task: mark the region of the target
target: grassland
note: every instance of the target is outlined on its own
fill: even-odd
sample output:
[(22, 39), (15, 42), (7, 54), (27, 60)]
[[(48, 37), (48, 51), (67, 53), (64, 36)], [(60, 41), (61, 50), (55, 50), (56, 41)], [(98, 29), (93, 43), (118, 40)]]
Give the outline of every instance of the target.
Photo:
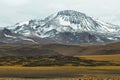
[(0, 80), (120, 80), (120, 76), (116, 75), (115, 76), (113, 75), (85, 75), (83, 76), (77, 77), (71, 78), (73, 77), (67, 78), (63, 77), (55, 78), (41, 78), (37, 79), (33, 78), (35, 79), (31, 78), (0, 78)]
[[(22, 56), (17, 57), (13, 56), (7, 57), (2, 57), (0, 58), (0, 62), (1, 64), (3, 60), (4, 65), (1, 65), (0, 68), (0, 77), (10, 77), (33, 78), (48, 78), (65, 77), (71, 78), (76, 77), (74, 78), (79, 77), (86, 75), (90, 75), (92, 76), (94, 75), (99, 76), (97, 75), (105, 76), (103, 75), (110, 76), (119, 76), (120, 74), (120, 66), (118, 65), (112, 65), (115, 64), (120, 64), (120, 55), (116, 55), (118, 54), (114, 55), (101, 55), (83, 56), (71, 57), (66, 56), (56, 57), (57, 56), (51, 57), (52, 56), (44, 57), (38, 57), (40, 56), (34, 57), (36, 56), (28, 57)], [(45, 64), (41, 66), (41, 62), (43, 61), (43, 63), (51, 63), (50, 61), (53, 61), (51, 62), (55, 63), (49, 66), (48, 64), (46, 66)], [(71, 65), (73, 64), (77, 64), (79, 63), (81, 65)], [(39, 65), (34, 65), (33, 64), (34, 61), (34, 64), (39, 63)], [(27, 64), (29, 63), (29, 65), (28, 66), (22, 64)], [(89, 64), (88, 63), (93, 65), (87, 65), (85, 64)], [(57, 62), (60, 62), (59, 63), (61, 65), (58, 65), (58, 63)], [(108, 63), (112, 63), (114, 64), (109, 64), (108, 66)], [(32, 63), (32, 65), (30, 65), (31, 61)], [(5, 64), (6, 62), (6, 66)], [(102, 62), (102, 66), (101, 64)]]
[(35, 66), (33, 67), (40, 66), (66, 66), (70, 65), (71, 66), (119, 66), (120, 64), (118, 63), (114, 63), (107, 61), (101, 61), (103, 60), (99, 61), (87, 59), (83, 59), (78, 57), (66, 56), (3, 56), (5, 57), (0, 57), (0, 66), (18, 66), (16, 65), (24, 66), (28, 66), (28, 67), (32, 66), (30, 67)]
[[(99, 76), (99, 78), (106, 76), (110, 77), (112, 76), (110, 75), (119, 77), (120, 73), (120, 48), (119, 50), (120, 43), (116, 43), (118, 44), (103, 45), (97, 46), (98, 45), (90, 46), (68, 45), (46, 45), (22, 46), (24, 47), (18, 46), (0, 46), (0, 77), (9, 77), (34, 78), (46, 78), (67, 77), (71, 78), (75, 77), (84, 77), (84, 75), (97, 76)], [(40, 54), (42, 54), (42, 58), (41, 56)], [(77, 79), (74, 80), (78, 80), (78, 78)], [(50, 55), (55, 55), (53, 56)], [(33, 55), (34, 53), (34, 57)], [(45, 53), (45, 57), (44, 55)], [(58, 56), (59, 54), (59, 58)]]
[(48, 66), (36, 67), (31, 67), (15, 66), (0, 66), (0, 78), (1, 76), (0, 80), (119, 80), (120, 78), (120, 66), (50, 66), (46, 67)]
[(119, 75), (120, 73), (120, 67), (118, 66), (108, 66), (110, 67), (104, 66), (89, 67), (81, 66), (77, 67), (73, 66), (65, 66), (59, 67), (61, 66), (45, 67), (29, 67), (13, 66), (2, 66), (4, 67), (0, 67), (0, 77), (14, 77), (29, 78), (49, 78), (64, 77), (79, 77), (85, 75), (101, 75), (105, 74), (110, 75)]
[(95, 55), (83, 56), (79, 56), (80, 58), (85, 59), (91, 60), (102, 61), (100, 60), (104, 61), (108, 61), (113, 63), (117, 63), (120, 64), (120, 54), (114, 54), (116, 55), (112, 54), (114, 55)]

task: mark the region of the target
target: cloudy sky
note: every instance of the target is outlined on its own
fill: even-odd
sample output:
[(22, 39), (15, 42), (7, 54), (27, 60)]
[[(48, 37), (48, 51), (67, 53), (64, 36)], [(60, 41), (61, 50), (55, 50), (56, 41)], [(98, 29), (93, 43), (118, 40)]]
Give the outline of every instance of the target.
[(49, 15), (58, 11), (65, 10), (74, 10), (79, 11), (85, 13), (90, 16), (98, 18), (101, 20), (115, 24), (120, 25), (120, 0), (0, 0), (0, 26), (5, 26), (12, 25), (18, 22), (24, 21), (32, 19), (42, 19)]

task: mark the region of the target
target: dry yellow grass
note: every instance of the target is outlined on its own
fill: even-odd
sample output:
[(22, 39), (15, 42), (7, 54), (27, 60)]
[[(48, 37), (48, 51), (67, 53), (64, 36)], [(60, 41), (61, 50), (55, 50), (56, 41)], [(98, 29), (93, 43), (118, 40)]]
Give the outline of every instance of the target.
[(107, 75), (85, 75), (81, 77), (71, 78), (41, 78), (37, 79), (23, 78), (6, 78), (0, 79), (1, 80), (120, 80), (120, 76), (116, 75), (117, 76)]
[(45, 67), (28, 67), (14, 66), (0, 66), (0, 70), (38, 70), (42, 71), (43, 70), (54, 70), (52, 71), (57, 70), (78, 70), (82, 71), (87, 70), (87, 71), (92, 70), (120, 70), (120, 66), (59, 66)]
[(97, 66), (91, 67), (93, 66), (89, 67), (91, 66), (77, 66), (79, 67), (71, 66), (65, 66), (59, 67), (61, 66), (46, 67), (29, 67), (13, 66), (1, 66), (0, 69), (0, 77), (16, 77), (25, 78), (23, 77), (29, 78), (33, 78), (48, 77), (61, 77), (59, 76), (64, 77), (79, 77), (79, 76), (84, 74), (87, 75), (85, 74), (90, 74), (95, 75), (97, 72), (98, 76), (100, 74), (105, 75), (103, 74), (113, 75), (115, 72), (118, 76), (120, 72), (120, 66)]
[(0, 78), (0, 80), (9, 80), (5, 78), (4, 78)]

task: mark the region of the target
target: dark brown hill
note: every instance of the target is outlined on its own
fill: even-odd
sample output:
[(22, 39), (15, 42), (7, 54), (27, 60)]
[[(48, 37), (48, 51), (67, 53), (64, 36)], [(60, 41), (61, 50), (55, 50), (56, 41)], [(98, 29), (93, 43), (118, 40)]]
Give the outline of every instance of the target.
[(29, 45), (25, 46), (24, 44), (24, 46), (18, 45), (1, 45), (0, 48), (0, 56), (35, 56), (33, 55), (37, 56), (36, 55), (40, 56), (49, 55), (55, 55), (53, 56), (59, 55), (57, 56), (62, 55), (73, 56), (88, 55), (105, 55), (116, 54), (120, 54), (120, 43), (111, 43), (113, 44), (101, 45), (91, 45), (87, 46), (86, 44), (86, 46), (74, 45), (69, 45), (57, 44), (41, 45)]

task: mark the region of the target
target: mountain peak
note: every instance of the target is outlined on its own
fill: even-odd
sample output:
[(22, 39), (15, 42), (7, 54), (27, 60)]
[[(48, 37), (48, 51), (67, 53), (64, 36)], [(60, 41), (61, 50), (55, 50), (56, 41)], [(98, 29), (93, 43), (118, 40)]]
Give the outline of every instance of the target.
[(32, 20), (25, 22), (19, 23), (9, 28), (11, 31), (18, 35), (18, 34), (23, 36), (34, 40), (35, 39), (49, 39), (53, 41), (56, 41), (60, 43), (92, 43), (99, 42), (97, 43), (105, 42), (116, 41), (120, 40), (120, 35), (119, 37), (120, 31), (120, 27), (118, 26), (103, 22), (99, 20), (93, 19), (95, 18), (90, 17), (83, 13), (77, 11), (71, 10), (63, 10), (51, 15), (46, 18), (42, 20)]
[(77, 11), (71, 10), (62, 10), (64, 11), (60, 11), (59, 10), (58, 15), (62, 15), (73, 16), (85, 16), (85, 14)]

